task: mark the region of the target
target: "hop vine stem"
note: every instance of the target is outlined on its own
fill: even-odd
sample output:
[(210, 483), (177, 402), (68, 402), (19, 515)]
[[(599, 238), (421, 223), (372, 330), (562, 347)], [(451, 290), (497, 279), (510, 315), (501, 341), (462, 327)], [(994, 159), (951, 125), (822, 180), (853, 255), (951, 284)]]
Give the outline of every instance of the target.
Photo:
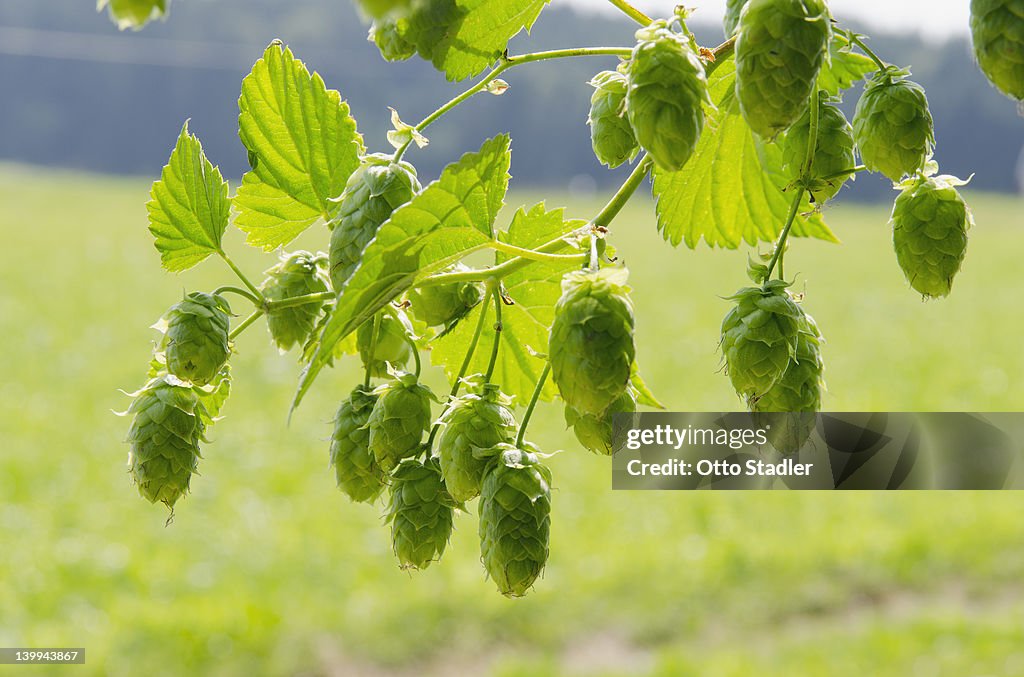
[(264, 302), (265, 300), (262, 294), (257, 288), (245, 275), (241, 270), (223, 250), (218, 250), (218, 254), (225, 262), (242, 282), (246, 287), (256, 298), (260, 299), (260, 303)]
[(543, 390), (544, 385), (551, 369), (550, 361), (546, 361), (545, 367), (537, 381), (535, 388), (519, 429), (516, 441), (516, 447), (521, 449), (523, 444), (527, 427)]
[(647, 26), (652, 23), (652, 19), (625, 0), (609, 0), (610, 4), (622, 11), (626, 15), (642, 26)]
[(502, 320), (502, 310), (503, 300), (501, 294), (500, 285), (495, 284), (492, 290), (495, 307), (494, 338), (492, 350), (484, 380), (487, 383), (491, 382), (501, 344)]
[(889, 65), (878, 57), (854, 31), (850, 30), (846, 30), (844, 33), (848, 40), (859, 47), (867, 56), (873, 60), (880, 70), (885, 70)]
[(251, 314), (229, 333), (229, 339), (233, 340), (255, 322), (264, 314), (264, 310), (261, 308), (255, 311)]

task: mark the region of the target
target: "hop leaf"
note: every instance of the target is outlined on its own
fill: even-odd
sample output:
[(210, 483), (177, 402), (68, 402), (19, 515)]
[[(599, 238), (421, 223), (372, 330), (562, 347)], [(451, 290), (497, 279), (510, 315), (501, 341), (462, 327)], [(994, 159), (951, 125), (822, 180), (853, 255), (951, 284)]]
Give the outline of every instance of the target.
[[(811, 170), (809, 188), (814, 202), (821, 204), (835, 196), (852, 174), (835, 175), (855, 167), (854, 142), (852, 127), (836, 104), (831, 101), (825, 92), (819, 92), (817, 136)], [(810, 108), (786, 133), (783, 154), (783, 162), (792, 177), (800, 176), (807, 156), (810, 131)]]
[(449, 491), (456, 500), (465, 502), (479, 495), (485, 469), (488, 459), (480, 453), (500, 443), (511, 443), (516, 436), (516, 420), (508, 407), (509, 401), (494, 384), (486, 383), (481, 386), (479, 393), (468, 393), (454, 400), (441, 419), (442, 431), (438, 441), (442, 474)]
[(632, 413), (636, 411), (637, 402), (632, 387), (627, 387), (619, 397), (609, 405), (603, 414), (599, 415), (578, 412), (567, 404), (564, 413), (566, 424), (572, 428), (579, 442), (587, 449), (592, 452), (611, 456), (613, 449), (614, 415), (622, 413)]
[[(267, 277), (259, 289), (268, 300), (276, 301), (330, 291), (323, 271), (326, 265), (326, 255), (299, 250), (290, 254), (282, 252), (279, 263), (266, 271)], [(325, 303), (319, 302), (272, 310), (267, 315), (268, 327), (274, 342), (283, 354), (296, 345), (302, 346), (307, 342), (316, 324)]]
[(332, 230), (330, 246), (330, 276), (334, 290), (340, 292), (351, 275), (361, 261), (363, 251), (375, 236), (380, 225), (387, 221), (397, 207), (409, 201), (421, 188), (412, 165), (405, 162), (394, 163), (389, 155), (372, 154), (365, 157), (359, 167), (350, 177), (339, 199), (340, 203), (337, 215), (331, 224)]
[(379, 466), (388, 473), (403, 459), (417, 454), (423, 437), (431, 422), (430, 402), (434, 397), (429, 388), (419, 383), (415, 374), (395, 372), (395, 379), (380, 386), (373, 391), (377, 399), (366, 425), (369, 432), (369, 447)]
[(772, 139), (795, 123), (804, 112), (828, 48), (831, 35), (830, 16), (823, 0), (749, 0), (741, 14), (735, 52), (737, 72), (737, 94), (742, 114), (753, 131), (763, 138)]
[(424, 462), (414, 459), (406, 459), (399, 463), (391, 477), (390, 499), (386, 520), (390, 523), (393, 549), (402, 569), (424, 569), (443, 555), (452, 531), (455, 502), (446, 490), (437, 459), (431, 458)]
[[(483, 285), (478, 282), (467, 281), (421, 287), (409, 291), (407, 295), (413, 314), (429, 326), (450, 326), (462, 318), (483, 299)], [(462, 264), (456, 264), (442, 271), (448, 273), (469, 271), (469, 268)]]
[(901, 191), (895, 202), (891, 219), (894, 246), (899, 264), (911, 286), (926, 297), (944, 297), (950, 293), (953, 279), (960, 269), (966, 254), (968, 229), (973, 225), (973, 215), (955, 187), (967, 183), (951, 176), (917, 176), (900, 185)]
[(626, 388), (635, 354), (633, 335), (634, 319), (632, 307), (625, 284), (627, 273), (624, 268), (606, 269), (598, 271), (575, 271), (564, 275), (562, 283), (562, 295), (555, 307), (555, 318), (551, 328), (548, 350), (553, 380), (566, 403), (579, 412), (600, 415), (619, 397)]
[(923, 167), (934, 149), (933, 122), (923, 87), (907, 78), (909, 71), (891, 67), (878, 73), (866, 83), (864, 92), (857, 104), (853, 122), (854, 136), (864, 164), (869, 170), (880, 172), (895, 182)]
[(388, 375), (388, 365), (397, 368), (405, 366), (412, 355), (412, 347), (410, 343), (412, 335), (412, 328), (407, 316), (403, 311), (392, 306), (384, 309), (379, 315), (380, 319), (376, 343), (373, 342), (374, 320), (369, 320), (360, 326), (356, 335), (356, 345), (364, 365), (373, 377), (383, 377)]
[(639, 149), (633, 130), (625, 114), (625, 100), (628, 87), (626, 75), (616, 71), (601, 71), (589, 82), (595, 89), (591, 97), (590, 110), (587, 121), (591, 128), (591, 138), (593, 150), (598, 160), (610, 168), (616, 167), (632, 159)]
[(369, 431), (367, 424), (377, 399), (376, 395), (359, 384), (341, 404), (335, 417), (330, 447), (330, 464), (334, 467), (338, 487), (353, 501), (371, 503), (380, 495), (385, 485), (386, 475), (377, 463), (369, 448)]
[(509, 444), (501, 444), (490, 450), (494, 457), (486, 473), (481, 491), (479, 528), (482, 560), (488, 574), (502, 594), (511, 597), (523, 596), (530, 588), (543, 570), (549, 554), (549, 540), (551, 495), (550, 490), (551, 478), (550, 471), (540, 463), (536, 454)]
[(222, 296), (198, 292), (193, 292), (169, 309), (157, 327), (164, 330), (164, 337), (161, 346), (164, 352), (168, 371), (178, 378), (203, 387), (215, 379), (230, 355), (229, 335), (229, 317), (230, 309), (226, 300)]
[(989, 80), (1006, 95), (1019, 101), (1024, 99), (1024, 5), (1018, 0), (972, 0), (970, 22), (974, 52), (981, 69)]
[(626, 97), (626, 106), (629, 122), (641, 147), (648, 152), (658, 166), (666, 171), (676, 171), (683, 167), (692, 154), (703, 129), (704, 121), (703, 103), (711, 103), (703, 64), (683, 37), (669, 30), (664, 20), (659, 20), (636, 32), (638, 43), (634, 48), (628, 66), (628, 91)]
[(403, 35), (398, 25), (398, 20), (392, 17), (384, 17), (373, 22), (369, 31), (368, 40), (377, 46), (382, 56), (386, 61), (395, 62), (410, 59), (416, 52), (415, 45), (411, 44)]

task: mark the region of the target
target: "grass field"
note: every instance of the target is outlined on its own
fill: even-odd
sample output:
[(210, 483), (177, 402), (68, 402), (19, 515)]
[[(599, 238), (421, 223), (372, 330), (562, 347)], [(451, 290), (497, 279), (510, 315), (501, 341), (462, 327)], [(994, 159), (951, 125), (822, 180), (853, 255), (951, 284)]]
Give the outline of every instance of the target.
[[(109, 413), (127, 406), (119, 390), (140, 386), (155, 333), (146, 328), (186, 289), (208, 288), (230, 279), (216, 260), (178, 278), (161, 272), (145, 226), (146, 181), (101, 178), (0, 166), (0, 227), (7, 254), (0, 268), (0, 337), (4, 358), (0, 422), (0, 646), (85, 646), (88, 663), (73, 674), (150, 675), (410, 674), (919, 675), (1024, 675), (1024, 552), (1019, 493), (611, 493), (608, 461), (578, 451), (555, 406), (540, 409), (530, 436), (547, 450), (567, 449), (551, 461), (555, 485), (551, 559), (545, 577), (524, 600), (504, 600), (481, 575), (474, 515), (462, 515), (443, 563), (413, 576), (397, 570), (378, 508), (352, 505), (335, 489), (327, 465), (328, 420), (359, 374), (350, 361), (323, 376), (289, 428), (284, 419), (298, 372), (292, 357), (279, 358), (261, 331), (250, 331), (238, 341), (235, 391), (204, 455), (198, 478), (167, 529), (165, 511), (140, 499), (125, 473), (127, 421)], [(1024, 402), (1020, 266), (1024, 242), (1024, 201), (969, 194), (977, 220), (964, 270), (948, 300), (922, 303), (897, 270), (883, 207), (835, 207), (827, 216), (845, 246), (797, 240), (786, 261), (825, 335), (830, 410), (1020, 410)], [(659, 241), (648, 204), (640, 199), (615, 222), (615, 244), (633, 271), (640, 362), (654, 391), (675, 410), (728, 410), (740, 406), (719, 369), (715, 347), (726, 296), (745, 283), (745, 252), (675, 250)], [(226, 238), (242, 267), (256, 276), (270, 261), (244, 249), (237, 231)], [(571, 216), (590, 217), (597, 204), (570, 203)], [(73, 669), (21, 668), (16, 674), (70, 674)]]

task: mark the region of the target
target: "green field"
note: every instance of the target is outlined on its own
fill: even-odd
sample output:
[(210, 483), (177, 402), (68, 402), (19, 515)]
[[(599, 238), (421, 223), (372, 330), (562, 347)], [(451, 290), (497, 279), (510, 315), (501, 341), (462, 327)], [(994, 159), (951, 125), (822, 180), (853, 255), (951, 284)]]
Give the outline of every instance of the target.
[[(298, 372), (293, 356), (279, 357), (261, 329), (238, 339), (235, 392), (207, 447), (192, 492), (165, 529), (166, 510), (141, 500), (125, 472), (127, 421), (111, 415), (142, 382), (155, 333), (147, 327), (187, 289), (212, 287), (230, 279), (217, 260), (179, 277), (161, 272), (145, 226), (146, 180), (109, 179), (0, 166), (0, 225), (7, 255), (0, 269), (0, 339), (5, 357), (0, 415), (0, 646), (85, 646), (89, 663), (83, 668), (20, 668), (16, 674), (376, 675), (380, 674), (949, 675), (1024, 674), (1024, 557), (1021, 496), (1013, 493), (611, 493), (608, 461), (578, 450), (555, 405), (540, 408), (530, 436), (547, 451), (566, 450), (550, 461), (555, 480), (551, 559), (544, 578), (524, 600), (506, 600), (482, 577), (474, 515), (462, 515), (443, 563), (414, 575), (398, 571), (378, 508), (350, 504), (335, 488), (327, 464), (328, 419), (360, 374), (351, 359), (323, 376), (289, 428), (284, 421)], [(827, 218), (845, 245), (795, 241), (785, 263), (825, 335), (829, 409), (1018, 411), (1024, 402), (1020, 267), (1024, 241), (1024, 201), (967, 193), (977, 220), (964, 269), (948, 300), (923, 303), (900, 276), (883, 207), (834, 207)], [(648, 201), (638, 200), (615, 221), (614, 244), (633, 271), (640, 363), (652, 388), (672, 410), (729, 410), (740, 405), (719, 368), (716, 344), (726, 296), (745, 283), (745, 252), (675, 250), (659, 240)], [(257, 276), (271, 261), (245, 249), (235, 231), (226, 240), (243, 268)], [(570, 202), (568, 215), (587, 218), (598, 204)]]

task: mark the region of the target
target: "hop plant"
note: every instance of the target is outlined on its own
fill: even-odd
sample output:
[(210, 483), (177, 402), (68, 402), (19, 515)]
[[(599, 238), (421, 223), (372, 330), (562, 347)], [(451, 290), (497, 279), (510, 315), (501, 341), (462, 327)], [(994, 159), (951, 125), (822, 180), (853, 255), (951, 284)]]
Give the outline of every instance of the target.
[(443, 555), (453, 529), (454, 508), (458, 506), (447, 490), (436, 457), (422, 462), (416, 459), (406, 459), (400, 462), (391, 476), (390, 497), (386, 520), (390, 524), (393, 549), (402, 569), (425, 569)]
[(385, 486), (386, 477), (369, 448), (370, 431), (367, 426), (371, 413), (378, 398), (371, 390), (359, 384), (341, 404), (334, 419), (330, 448), (330, 464), (334, 467), (338, 487), (353, 501), (370, 503), (376, 500)]
[(973, 215), (955, 187), (968, 183), (955, 177), (946, 175), (929, 177), (920, 175), (909, 179), (898, 187), (901, 191), (895, 202), (891, 219), (894, 246), (899, 264), (912, 288), (926, 297), (945, 297), (950, 293), (953, 279), (960, 269), (966, 253), (968, 229), (973, 225)]
[(418, 451), (424, 434), (431, 422), (430, 402), (435, 398), (430, 389), (419, 383), (416, 375), (404, 372), (394, 372), (395, 378), (376, 388), (373, 393), (377, 398), (366, 425), (369, 432), (369, 447), (377, 463), (384, 472), (390, 472), (402, 459), (415, 455)]
[(111, 18), (121, 30), (128, 28), (139, 30), (151, 19), (162, 17), (167, 14), (170, 0), (97, 0), (97, 10), (108, 8)]
[(204, 441), (205, 424), (203, 418), (203, 406), (195, 390), (173, 376), (165, 374), (153, 378), (139, 391), (133, 394), (134, 400), (125, 414), (134, 415), (127, 438), (130, 448), (128, 462), (129, 472), (141, 495), (152, 503), (161, 502), (172, 509), (177, 500), (188, 492), (191, 477), (197, 470), (200, 453), (199, 441)]
[(830, 16), (824, 0), (750, 0), (742, 10), (735, 49), (735, 57), (737, 74), (736, 89), (742, 115), (753, 131), (763, 138), (772, 139), (795, 123), (805, 111), (823, 61), (827, 54), (831, 33)]
[[(856, 167), (852, 127), (836, 104), (823, 92), (819, 92), (817, 135), (808, 187), (814, 202), (822, 204), (835, 196), (853, 173), (841, 174)], [(808, 153), (811, 109), (808, 109), (798, 121), (786, 132), (783, 150), (783, 162), (792, 177), (800, 176)]]
[(970, 25), (975, 56), (981, 69), (989, 80), (1001, 91), (1008, 96), (1019, 101), (1024, 99), (1024, 3), (1020, 0), (972, 0)]
[[(461, 319), (483, 299), (483, 287), (479, 282), (468, 281), (418, 287), (412, 290), (407, 295), (413, 314), (429, 326), (449, 326)], [(462, 264), (457, 264), (445, 269), (445, 273), (467, 272), (469, 268)]]
[(610, 168), (617, 167), (633, 158), (639, 149), (635, 134), (625, 112), (625, 103), (628, 86), (628, 80), (623, 73), (616, 71), (601, 71), (589, 83), (595, 90), (592, 95), (590, 109), (587, 122), (591, 129), (591, 138), (593, 150), (598, 160)]
[(168, 372), (181, 379), (202, 386), (213, 381), (230, 356), (229, 323), (230, 306), (222, 296), (194, 291), (169, 309), (157, 326), (165, 331), (161, 346), (164, 353)]
[(442, 428), (438, 443), (441, 470), (448, 490), (457, 501), (465, 502), (479, 495), (484, 473), (488, 460), (480, 454), (500, 443), (510, 443), (515, 439), (516, 431), (515, 417), (509, 408), (510, 400), (501, 393), (497, 385), (484, 382), (477, 393), (468, 393), (454, 400), (441, 419)]
[(933, 123), (924, 89), (917, 83), (907, 79), (911, 73), (907, 70), (890, 67), (877, 73), (866, 83), (864, 92), (857, 104), (853, 122), (854, 137), (864, 164), (870, 170), (882, 173), (895, 182), (923, 167), (934, 149)]
[(330, 278), (334, 289), (340, 292), (360, 261), (364, 249), (375, 236), (380, 225), (389, 219), (394, 210), (411, 199), (421, 188), (413, 166), (406, 162), (393, 162), (391, 156), (382, 154), (371, 154), (364, 157), (361, 164), (349, 178), (339, 199), (340, 203), (338, 212), (331, 224), (332, 229), (330, 245)]
[(635, 33), (637, 41), (628, 64), (628, 88), (626, 96), (626, 108), (630, 125), (640, 146), (648, 152), (658, 167), (668, 171), (676, 171), (682, 168), (691, 156), (703, 129), (704, 121), (703, 104), (711, 104), (703, 63), (684, 38), (668, 28), (666, 20), (658, 20)]
[(388, 365), (398, 368), (405, 366), (412, 355), (413, 348), (410, 342), (412, 338), (412, 327), (405, 313), (400, 308), (388, 307), (379, 314), (376, 342), (374, 342), (374, 321), (366, 321), (358, 328), (356, 338), (357, 349), (364, 364), (372, 376), (381, 377), (388, 375)]
[(511, 597), (524, 596), (544, 569), (548, 557), (551, 497), (550, 487), (551, 479), (550, 471), (540, 462), (535, 452), (502, 443), (491, 450), (493, 457), (484, 478), (479, 509), (479, 530), (482, 560), (487, 572), (502, 594)]
[(555, 307), (555, 317), (550, 332), (548, 350), (553, 380), (566, 403), (578, 412), (600, 416), (626, 389), (635, 355), (633, 333), (634, 323), (633, 308), (625, 285), (628, 274), (625, 268), (606, 268), (596, 271), (576, 271), (565, 274), (562, 281), (562, 294)]
[(572, 427), (577, 440), (587, 449), (592, 452), (605, 455), (612, 455), (613, 449), (614, 415), (622, 413), (635, 413), (637, 404), (636, 397), (631, 387), (627, 387), (619, 397), (601, 414), (597, 415), (578, 412), (570, 406), (566, 405), (564, 412), (566, 425)]
[[(259, 289), (269, 301), (278, 301), (316, 293), (328, 292), (329, 288), (323, 269), (326, 264), (326, 256), (305, 251), (297, 251), (290, 254), (282, 253), (280, 262), (266, 271), (267, 277)], [(274, 342), (283, 354), (296, 345), (302, 346), (309, 339), (324, 305), (320, 302), (272, 310), (267, 314), (268, 327)]]
[(721, 347), (728, 375), (737, 393), (748, 400), (760, 398), (772, 389), (783, 376), (796, 353), (800, 324), (804, 313), (787, 292), (788, 283), (781, 280), (770, 280), (761, 287), (743, 288), (730, 298), (736, 303), (723, 320), (721, 331)]
[(731, 37), (735, 32), (738, 26), (741, 12), (748, 0), (727, 0), (726, 9), (723, 19), (723, 28), (726, 36)]
[(416, 47), (401, 34), (397, 19), (390, 17), (384, 17), (373, 22), (369, 31), (368, 40), (377, 46), (382, 56), (386, 61), (393, 62), (404, 61), (416, 54)]

